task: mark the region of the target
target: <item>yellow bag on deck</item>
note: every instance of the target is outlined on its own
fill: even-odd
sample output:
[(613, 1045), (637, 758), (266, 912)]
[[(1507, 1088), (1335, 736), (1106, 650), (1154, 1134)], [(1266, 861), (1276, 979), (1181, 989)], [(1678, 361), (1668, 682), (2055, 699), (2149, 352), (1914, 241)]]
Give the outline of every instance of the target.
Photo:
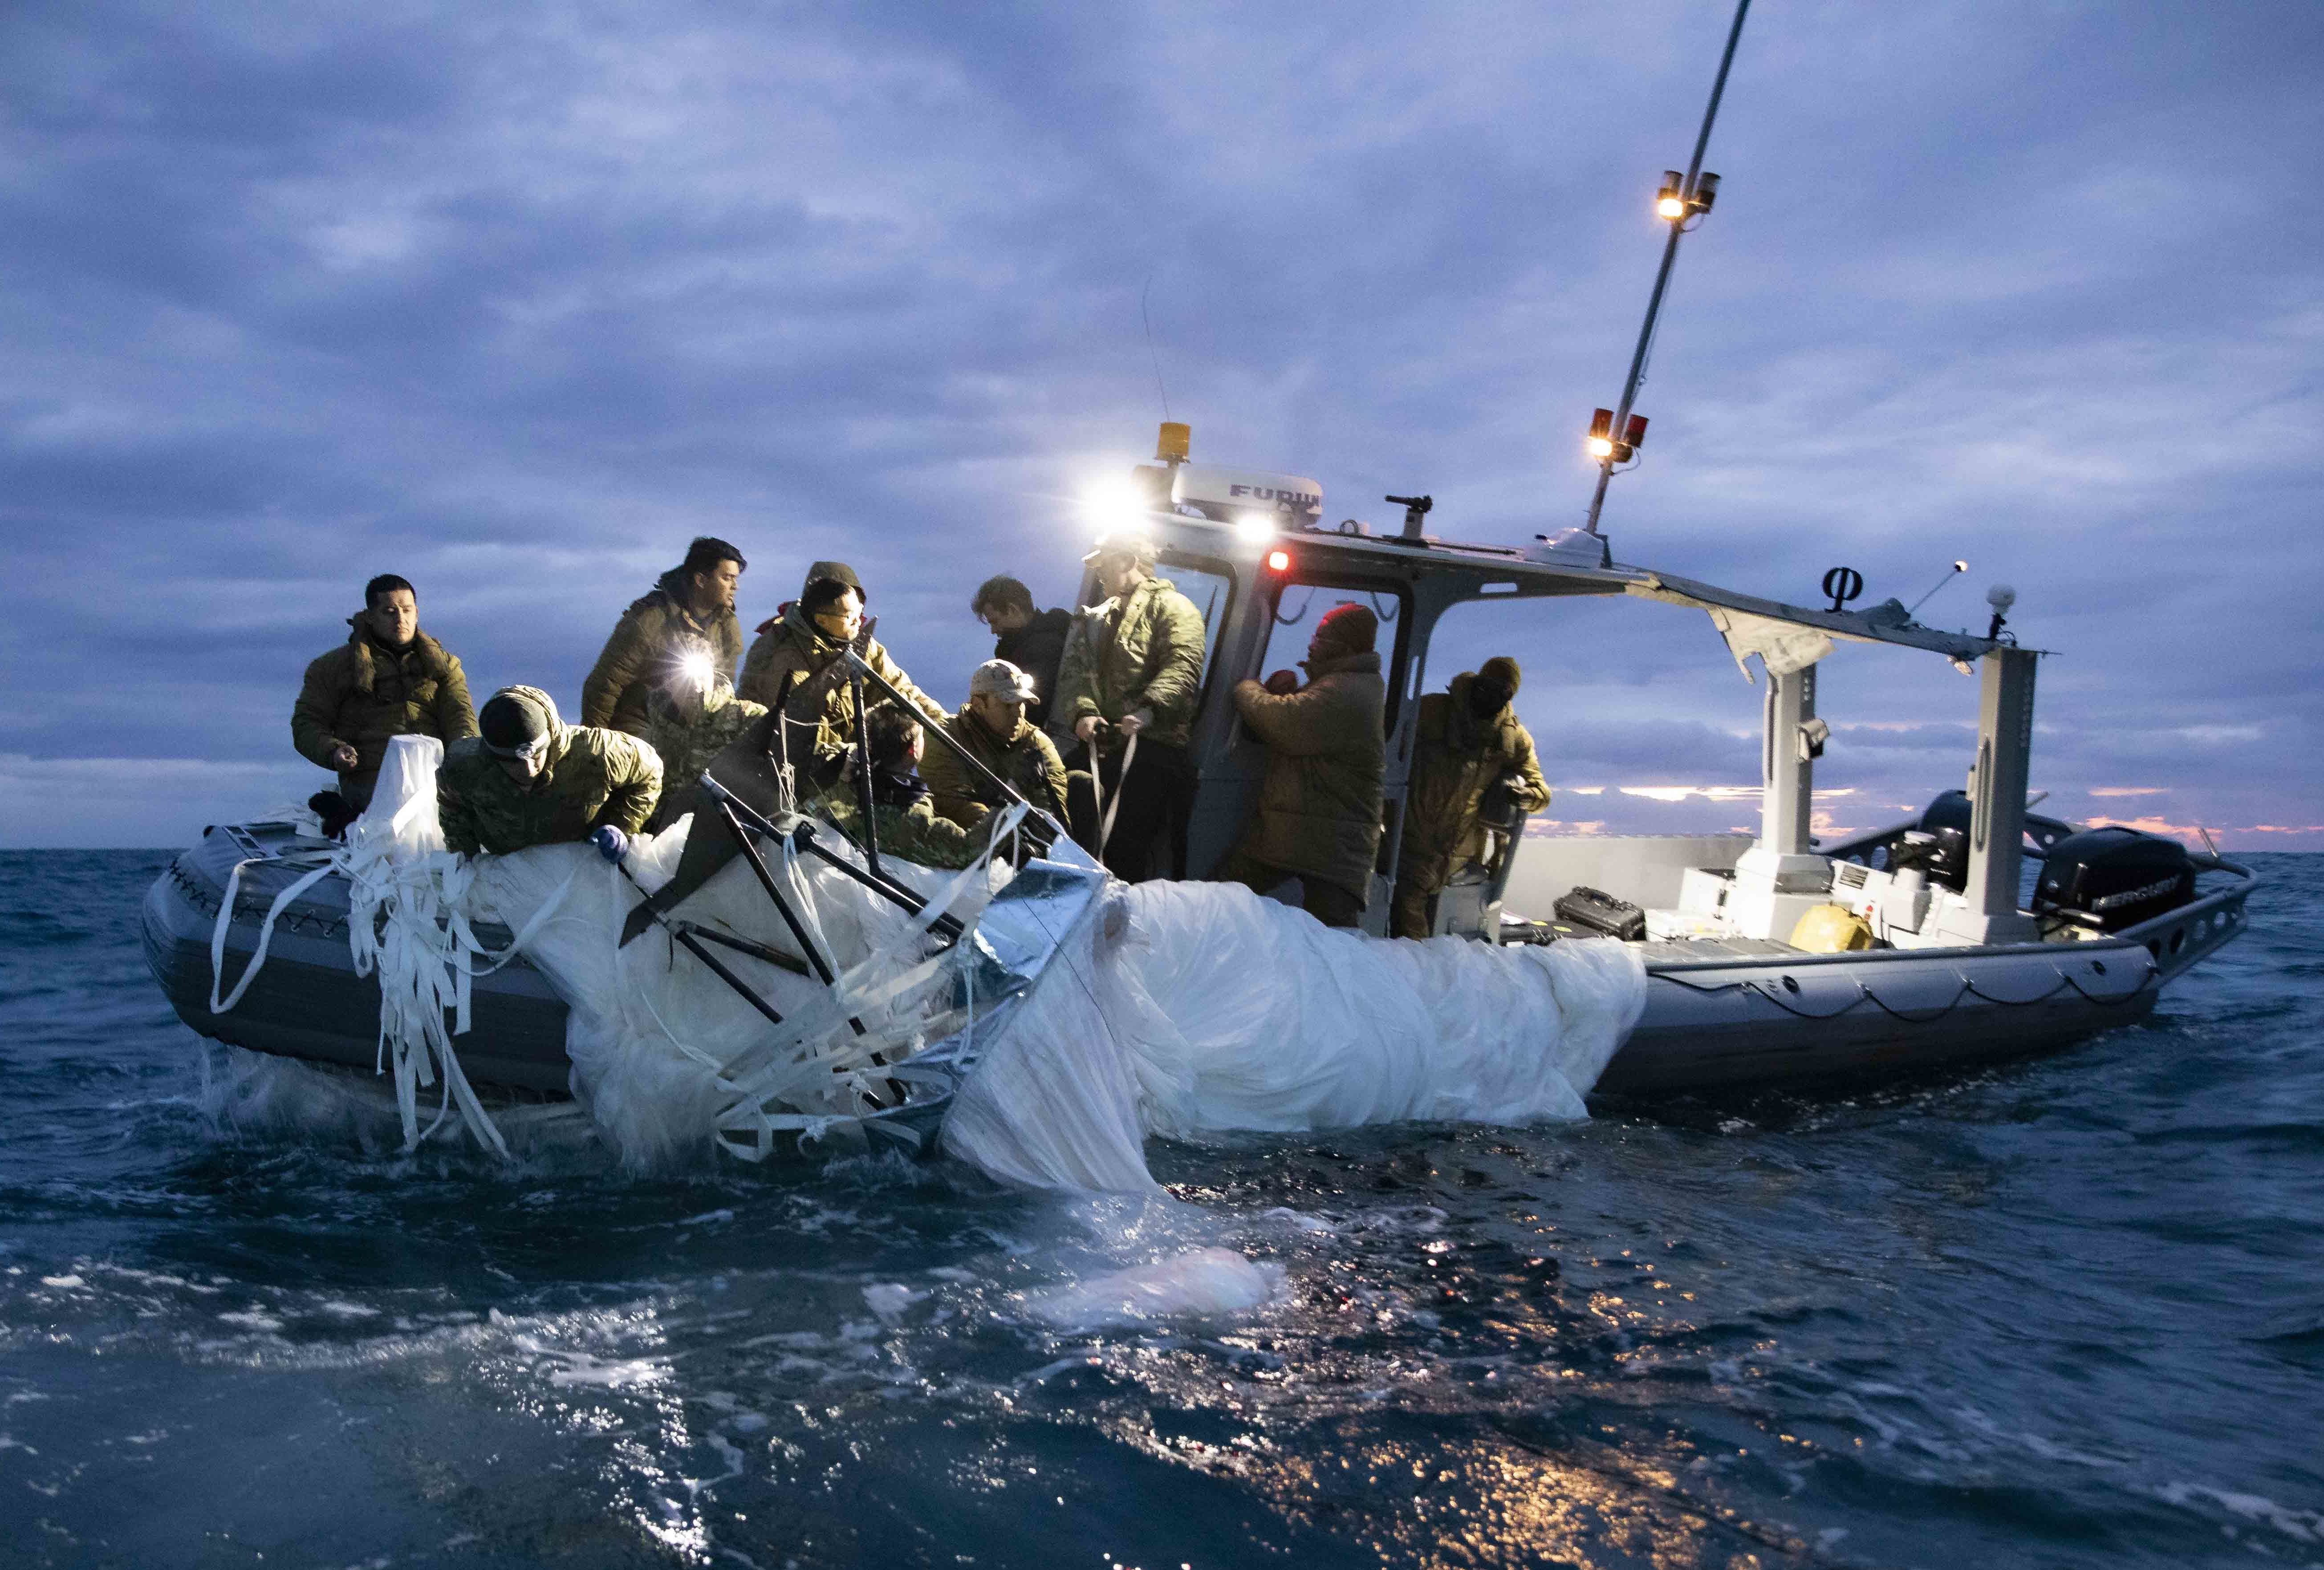
[(1810, 953), (1832, 953), (1868, 950), (1876, 944), (1873, 933), (1865, 918), (1839, 904), (1828, 904), (1812, 908), (1800, 918), (1788, 940), (1793, 948)]

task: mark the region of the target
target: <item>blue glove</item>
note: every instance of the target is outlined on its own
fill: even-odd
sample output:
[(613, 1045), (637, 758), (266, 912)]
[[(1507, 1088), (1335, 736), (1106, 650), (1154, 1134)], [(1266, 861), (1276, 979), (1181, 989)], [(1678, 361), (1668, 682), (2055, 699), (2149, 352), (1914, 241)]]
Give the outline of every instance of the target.
[(603, 825), (595, 830), (590, 837), (590, 841), (608, 862), (618, 865), (625, 855), (630, 844), (630, 836), (617, 827), (611, 825)]

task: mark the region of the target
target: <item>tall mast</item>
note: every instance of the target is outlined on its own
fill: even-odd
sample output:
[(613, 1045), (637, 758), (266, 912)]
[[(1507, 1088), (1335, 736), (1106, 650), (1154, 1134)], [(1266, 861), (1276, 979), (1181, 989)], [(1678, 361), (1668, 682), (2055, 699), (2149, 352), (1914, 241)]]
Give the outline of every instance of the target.
[(1595, 410), (1591, 433), (1591, 452), (1599, 460), (1600, 473), (1586, 521), (1589, 534), (1600, 534), (1599, 522), (1609, 483), (1618, 465), (1629, 462), (1644, 435), (1645, 420), (1632, 424), (1632, 410), (1682, 236), (1713, 206), (1720, 177), (1702, 172), (1702, 166), (1750, 0), (1738, 0), (1697, 140), (1684, 174), (1667, 170), (1656, 200), (1656, 214), (1669, 224), (1669, 233), (1618, 409)]

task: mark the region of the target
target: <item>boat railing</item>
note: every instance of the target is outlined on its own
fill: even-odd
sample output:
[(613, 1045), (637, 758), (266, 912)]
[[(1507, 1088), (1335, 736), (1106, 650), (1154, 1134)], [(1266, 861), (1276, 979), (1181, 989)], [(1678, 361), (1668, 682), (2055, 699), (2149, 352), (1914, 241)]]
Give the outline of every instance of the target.
[(1830, 847), (1818, 847), (1815, 852), (1832, 861), (1848, 861), (1885, 868), (1891, 857), (1885, 857), (1876, 864), (1874, 857), (1883, 851), (1893, 852), (1893, 848), (1906, 833), (1918, 831), (1922, 824), (1918, 816), (1885, 827), (1866, 831)]
[(2246, 923), (2245, 903), (2262, 880), (2249, 868), (2219, 856), (2196, 853), (2190, 858), (2199, 872), (2224, 872), (2238, 881), (2200, 895), (2190, 903), (2114, 933), (2112, 938), (2141, 942), (2154, 958), (2160, 980), (2169, 981), (2218, 949), (2242, 931)]

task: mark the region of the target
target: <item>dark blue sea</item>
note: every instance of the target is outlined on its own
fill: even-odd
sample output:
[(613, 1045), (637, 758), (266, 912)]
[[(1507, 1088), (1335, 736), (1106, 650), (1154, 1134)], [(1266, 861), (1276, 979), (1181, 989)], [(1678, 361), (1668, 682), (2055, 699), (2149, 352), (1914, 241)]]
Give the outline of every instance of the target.
[[(894, 1565), (1179, 1570), (1221, 1566), (2319, 1565), (2324, 1547), (2324, 857), (2264, 856), (2248, 933), (2167, 996), (2153, 1020), (2051, 1059), (1861, 1095), (1671, 1106), (1531, 1129), (1421, 1125), (1149, 1152), (1180, 1206), (1020, 1196), (947, 1169), (864, 1161), (634, 1179), (585, 1149), (519, 1164), (235, 1115), (232, 1062), (175, 1020), (144, 971), (136, 905), (168, 852), (0, 854), (0, 1561), (13, 1566)], [(1157, 1241), (1229, 1246), (1284, 1273), (1273, 1301), (1240, 1318), (1065, 1332), (1027, 1310), (1043, 1290), (1130, 1260)]]

